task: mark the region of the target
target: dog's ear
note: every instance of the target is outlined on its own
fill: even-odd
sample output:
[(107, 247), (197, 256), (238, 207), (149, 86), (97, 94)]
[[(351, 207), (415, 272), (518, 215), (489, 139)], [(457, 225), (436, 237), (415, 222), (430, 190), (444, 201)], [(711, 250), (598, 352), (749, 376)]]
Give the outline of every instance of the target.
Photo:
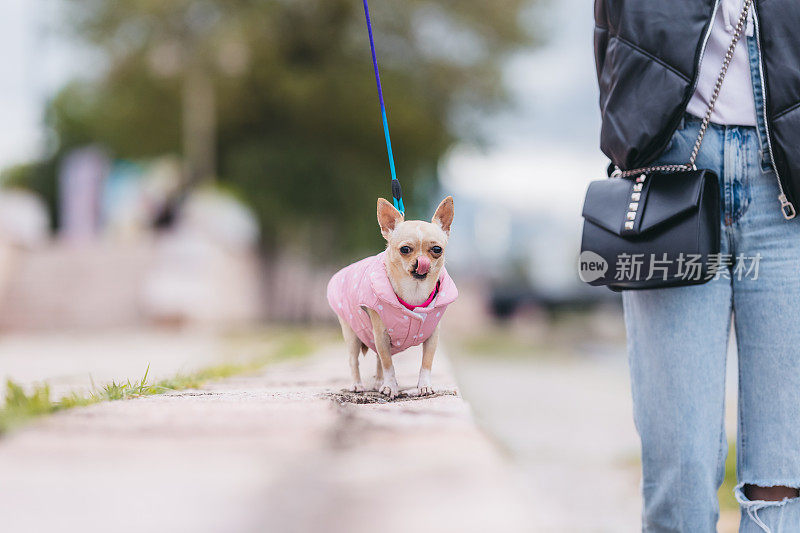
[(399, 223), (403, 222), (403, 216), (393, 205), (383, 198), (379, 198), (377, 204), (377, 217), (383, 237), (388, 240), (390, 232), (394, 230)]
[(449, 235), (454, 216), (454, 204), (452, 196), (448, 196), (440, 203), (432, 219), (432, 223), (439, 225), (444, 230), (447, 235)]

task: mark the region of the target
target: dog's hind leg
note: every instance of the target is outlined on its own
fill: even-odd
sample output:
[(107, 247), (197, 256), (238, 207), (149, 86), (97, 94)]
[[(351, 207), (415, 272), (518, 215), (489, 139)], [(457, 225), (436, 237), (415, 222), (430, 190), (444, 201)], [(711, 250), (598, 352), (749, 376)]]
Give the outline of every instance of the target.
[(373, 334), (380, 365), (382, 365), (383, 379), (378, 392), (387, 396), (391, 399), (395, 398), (399, 393), (399, 389), (392, 360), (391, 349), (391, 340), (388, 332), (380, 317), (376, 311), (368, 308), (367, 311), (370, 317), (373, 327)]
[(349, 325), (340, 318), (340, 322), (344, 339), (350, 367), (351, 371), (352, 383), (350, 390), (354, 392), (361, 392), (365, 390), (364, 386), (361, 379), (359, 365), (359, 354), (362, 350), (363, 344)]
[[(378, 391), (383, 381), (383, 369), (380, 358), (376, 352), (376, 374), (373, 386), (373, 390)], [(364, 347), (364, 348), (366, 352), (366, 347)]]

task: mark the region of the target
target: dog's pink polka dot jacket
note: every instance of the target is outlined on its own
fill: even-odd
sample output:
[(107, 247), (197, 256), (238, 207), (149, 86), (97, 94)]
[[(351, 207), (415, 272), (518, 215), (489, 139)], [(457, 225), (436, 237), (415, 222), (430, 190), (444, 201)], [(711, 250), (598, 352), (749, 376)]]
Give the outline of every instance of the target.
[(413, 311), (408, 309), (400, 302), (391, 285), (385, 266), (385, 251), (345, 267), (334, 275), (328, 284), (327, 293), (328, 302), (336, 314), (351, 327), (361, 341), (372, 350), (376, 351), (371, 322), (368, 314), (361, 307), (370, 308), (379, 314), (390, 335), (392, 355), (422, 343), (432, 335), (446, 308), (459, 296), (455, 284), (443, 267), (440, 273), (438, 290), (432, 301), (425, 307), (415, 307)]

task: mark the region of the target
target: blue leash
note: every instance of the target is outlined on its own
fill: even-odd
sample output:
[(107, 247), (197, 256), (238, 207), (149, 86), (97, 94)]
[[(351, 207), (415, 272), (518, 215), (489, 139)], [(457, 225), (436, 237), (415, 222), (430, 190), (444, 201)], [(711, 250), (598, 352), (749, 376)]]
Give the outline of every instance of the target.
[(367, 0), (363, 0), (364, 8), (368, 30), (374, 70), (378, 92), (383, 126), (389, 161), (391, 174), (391, 188), (394, 205), (403, 216), (405, 211), (402, 197), (402, 191), (399, 180), (397, 179), (386, 111), (382, 92), (382, 88), (377, 60), (369, 11)]

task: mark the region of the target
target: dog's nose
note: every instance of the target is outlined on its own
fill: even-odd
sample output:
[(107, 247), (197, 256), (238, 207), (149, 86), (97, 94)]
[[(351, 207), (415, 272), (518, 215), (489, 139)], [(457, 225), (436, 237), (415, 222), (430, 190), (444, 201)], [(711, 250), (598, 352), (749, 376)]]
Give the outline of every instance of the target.
[(426, 256), (419, 256), (417, 259), (416, 272), (419, 274), (425, 274), (429, 271), (430, 267), (430, 259)]

